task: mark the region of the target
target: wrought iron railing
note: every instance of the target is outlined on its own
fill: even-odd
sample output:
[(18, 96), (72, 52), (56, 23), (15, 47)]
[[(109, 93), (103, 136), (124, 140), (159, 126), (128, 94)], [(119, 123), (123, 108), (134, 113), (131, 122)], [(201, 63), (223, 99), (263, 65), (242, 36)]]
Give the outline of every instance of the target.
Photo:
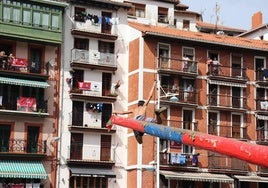
[(45, 141), (31, 141), (24, 139), (10, 139), (8, 140), (2, 139), (0, 145), (0, 153), (26, 153), (24, 154), (30, 153), (41, 154), (45, 154), (47, 151), (47, 142)]

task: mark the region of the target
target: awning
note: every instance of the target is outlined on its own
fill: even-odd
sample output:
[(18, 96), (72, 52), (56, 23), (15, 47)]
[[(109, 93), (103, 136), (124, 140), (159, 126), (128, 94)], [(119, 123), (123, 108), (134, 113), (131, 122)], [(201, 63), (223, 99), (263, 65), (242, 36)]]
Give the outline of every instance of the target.
[(41, 161), (33, 161), (13, 160), (1, 160), (0, 163), (0, 177), (3, 178), (20, 178), (39, 179), (47, 179), (47, 175), (44, 167)]
[(268, 177), (262, 177), (255, 175), (249, 176), (235, 175), (233, 176), (239, 180), (239, 181), (248, 182), (264, 182), (268, 183)]
[(163, 171), (160, 171), (160, 175), (161, 174), (167, 179), (183, 180), (192, 181), (212, 182), (232, 183), (234, 182), (234, 180), (228, 176), (223, 174), (222, 174), (202, 173), (198, 172), (197, 173), (183, 172)]
[(237, 83), (231, 82), (227, 82), (215, 80), (209, 80), (209, 84), (214, 84), (227, 86), (234, 87), (240, 87), (244, 88), (247, 87), (246, 84)]
[(75, 176), (90, 177), (102, 177), (111, 178), (115, 178), (116, 176), (112, 169), (100, 168), (95, 168), (75, 167), (69, 167), (71, 171), (71, 176)]
[(24, 86), (35, 87), (42, 88), (46, 88), (50, 86), (47, 82), (38, 81), (30, 80), (20, 79), (5, 77), (0, 77), (0, 83), (4, 84), (8, 84)]
[(262, 120), (268, 120), (268, 116), (262, 115), (257, 115), (257, 117), (256, 115), (257, 119)]

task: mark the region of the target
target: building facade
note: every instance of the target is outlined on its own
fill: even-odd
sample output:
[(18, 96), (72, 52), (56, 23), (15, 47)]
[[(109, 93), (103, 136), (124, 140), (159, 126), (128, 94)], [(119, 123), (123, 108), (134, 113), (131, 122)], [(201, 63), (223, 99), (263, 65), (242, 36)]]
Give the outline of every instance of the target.
[(121, 37), (121, 33), (127, 24), (127, 11), (131, 6), (122, 2), (104, 1), (92, 0), (94, 1), (68, 1), (69, 5), (65, 10), (64, 20), (64, 26), (65, 30), (63, 36), (64, 44), (62, 50), (62, 69), (60, 126), (59, 155), (59, 161), (57, 183), (57, 187), (119, 187), (118, 185), (125, 185), (126, 178), (123, 169), (125, 153), (121, 149), (126, 147), (123, 130), (111, 130), (109, 133), (106, 128), (106, 124), (111, 116), (114, 105), (118, 98), (127, 95), (119, 93), (127, 93), (127, 90), (123, 90), (121, 84), (124, 73), (121, 66), (125, 66), (124, 62), (126, 58), (125, 51), (125, 43)]
[(0, 130), (0, 183), (1, 187), (54, 187), (56, 180), (57, 156), (57, 145), (54, 140), (58, 134), (59, 100), (61, 48), (62, 38), (62, 14), (66, 4), (52, 1), (15, 1), (4, 0), (0, 2), (0, 42)]

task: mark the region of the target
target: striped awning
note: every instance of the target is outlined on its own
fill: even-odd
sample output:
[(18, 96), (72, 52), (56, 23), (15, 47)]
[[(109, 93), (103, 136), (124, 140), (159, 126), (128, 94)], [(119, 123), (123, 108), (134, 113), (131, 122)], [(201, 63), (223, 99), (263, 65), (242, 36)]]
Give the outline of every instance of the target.
[(209, 80), (209, 84), (224, 85), (225, 86), (236, 87), (240, 87), (244, 88), (248, 86), (245, 84), (230, 82), (221, 81), (215, 80)]
[(239, 181), (248, 182), (261, 182), (266, 183), (268, 182), (268, 178), (267, 177), (263, 177), (255, 175), (247, 176), (238, 175), (234, 175), (234, 177), (238, 179)]
[(3, 178), (19, 178), (38, 179), (47, 179), (47, 175), (44, 167), (41, 161), (34, 161), (14, 160), (1, 160), (0, 163), (0, 177)]
[(94, 168), (88, 167), (90, 168), (82, 167), (69, 167), (71, 171), (71, 176), (75, 176), (88, 177), (98, 177), (115, 178), (116, 176), (112, 169), (102, 168)]
[(232, 183), (234, 183), (234, 179), (226, 175), (222, 174), (203, 173), (199, 172), (195, 173), (187, 172), (183, 172), (165, 171), (160, 171), (160, 175), (161, 174), (167, 179), (183, 180), (192, 181), (212, 182)]
[(262, 120), (268, 120), (268, 116), (264, 115), (257, 115), (257, 117), (256, 115), (257, 119)]
[(24, 86), (32, 87), (45, 88), (49, 87), (50, 85), (46, 82), (31, 80), (20, 79), (7, 77), (0, 77), (0, 83), (5, 84), (17, 85)]

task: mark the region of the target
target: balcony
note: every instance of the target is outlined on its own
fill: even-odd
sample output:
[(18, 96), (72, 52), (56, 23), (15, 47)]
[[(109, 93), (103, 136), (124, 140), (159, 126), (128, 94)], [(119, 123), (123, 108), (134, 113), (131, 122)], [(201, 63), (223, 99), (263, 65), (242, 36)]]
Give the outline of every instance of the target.
[(230, 170), (233, 171), (248, 171), (248, 167), (247, 162), (234, 158), (229, 157), (224, 155), (213, 153), (215, 152), (209, 152), (208, 155), (208, 167), (209, 171), (218, 172), (219, 172), (223, 173), (224, 171), (229, 172)]
[(11, 139), (7, 140), (2, 140), (2, 141), (0, 145), (0, 155), (12, 155), (16, 154), (17, 155), (21, 154), (28, 155), (36, 155), (36, 156), (40, 155), (45, 156), (47, 151), (47, 145), (46, 141), (38, 141), (37, 143), (32, 141), (28, 141), (24, 139)]
[(222, 110), (232, 111), (236, 111), (245, 112), (247, 109), (247, 98), (242, 96), (240, 97), (232, 96), (228, 94), (208, 94), (207, 97), (207, 104), (209, 109)]
[(247, 127), (232, 126), (214, 125), (210, 124), (209, 126), (208, 124), (208, 134), (219, 136), (225, 137), (238, 139), (241, 140), (247, 140), (248, 138), (247, 131)]
[(175, 153), (160, 153), (160, 165), (164, 165), (161, 168), (164, 166), (168, 165), (170, 168), (175, 167), (198, 167), (198, 158), (199, 154), (193, 154)]
[(114, 41), (117, 40), (118, 36), (118, 32), (117, 27), (113, 25), (110, 23), (95, 23), (91, 20), (86, 19), (88, 20), (84, 21), (75, 21), (73, 25), (73, 28), (71, 33), (74, 35), (79, 35), (83, 36), (96, 38), (110, 40)]
[(1, 56), (0, 54), (0, 74), (9, 76), (12, 75), (17, 77), (26, 78), (34, 78), (38, 79), (47, 80), (49, 76), (47, 73), (48, 73), (48, 70), (43, 69), (42, 66), (43, 65), (46, 63), (42, 62), (32, 62), (28, 59), (16, 57), (11, 58), (6, 56)]
[(159, 58), (158, 71), (160, 73), (176, 74), (178, 75), (191, 77), (195, 78), (198, 74), (198, 70), (197, 63), (196, 61), (187, 60), (171, 58), (161, 57)]
[(117, 69), (116, 58), (115, 54), (111, 53), (102, 53), (95, 50), (88, 50), (90, 51), (77, 49), (72, 49), (71, 54), (71, 67), (74, 68), (79, 68), (96, 69), (101, 70), (116, 71)]
[(177, 88), (175, 89), (171, 86), (162, 85), (160, 88), (160, 102), (163, 104), (173, 105), (180, 106), (186, 106), (184, 105), (191, 106), (197, 106), (198, 100), (198, 93), (195, 91), (187, 91), (184, 89)]
[(263, 127), (258, 127), (256, 130), (256, 137), (257, 135), (256, 141), (258, 144), (267, 145), (268, 145), (268, 130), (267, 130)]
[(210, 79), (216, 79), (220, 77), (223, 80), (227, 80), (233, 82), (241, 82), (245, 83), (247, 79), (246, 74), (246, 68), (240, 67), (236, 67), (224, 66), (209, 64), (208, 66), (208, 70), (207, 74)]

